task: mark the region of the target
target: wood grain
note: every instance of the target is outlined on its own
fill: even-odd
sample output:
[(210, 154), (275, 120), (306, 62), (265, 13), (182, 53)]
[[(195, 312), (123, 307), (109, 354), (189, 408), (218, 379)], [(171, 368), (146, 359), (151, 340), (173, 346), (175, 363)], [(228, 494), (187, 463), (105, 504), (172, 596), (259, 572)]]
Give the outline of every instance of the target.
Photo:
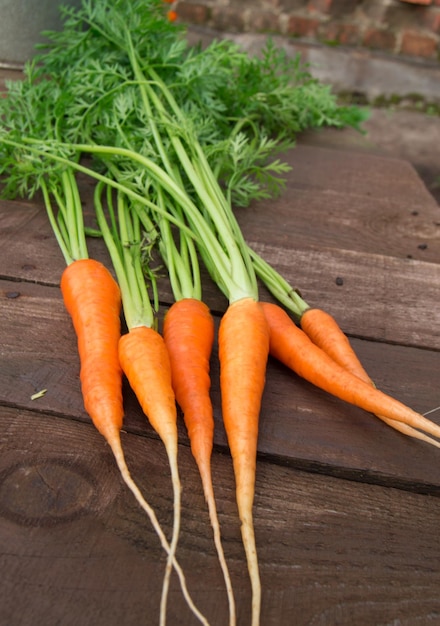
[(388, 255), (363, 253), (316, 246), (307, 248), (294, 249), (257, 242), (250, 242), (253, 248), (298, 290), (310, 305), (324, 308), (335, 316), (346, 334), (368, 339), (435, 349), (440, 349), (440, 310), (438, 306), (438, 295), (440, 291), (440, 264), (430, 263), (409, 259), (402, 260)]
[[(109, 451), (102, 439), (90, 426), (41, 414), (2, 407), (0, 417), (3, 426), (0, 442), (0, 567), (3, 574), (0, 622), (12, 626), (51, 623), (88, 626), (131, 626), (156, 623), (164, 561), (158, 541), (144, 515), (119, 479)], [(255, 522), (263, 588), (262, 625), (273, 626), (328, 624), (399, 624), (429, 623), (439, 613), (440, 547), (437, 531), (440, 499), (303, 472), (261, 461), (258, 466), (255, 505)], [(193, 461), (187, 449), (182, 448), (180, 458), (183, 492), (182, 529), (178, 553), (196, 602), (215, 626), (226, 623), (226, 598), (213, 547), (204, 503)], [(225, 549), (236, 593), (239, 626), (249, 623), (250, 594), (233, 497), (234, 488), (229, 456), (215, 453), (213, 459), (215, 486)], [(158, 442), (127, 434), (123, 440), (130, 469), (169, 533), (172, 499), (164, 451)], [(169, 606), (169, 623), (189, 626), (198, 623), (188, 612), (174, 577)]]

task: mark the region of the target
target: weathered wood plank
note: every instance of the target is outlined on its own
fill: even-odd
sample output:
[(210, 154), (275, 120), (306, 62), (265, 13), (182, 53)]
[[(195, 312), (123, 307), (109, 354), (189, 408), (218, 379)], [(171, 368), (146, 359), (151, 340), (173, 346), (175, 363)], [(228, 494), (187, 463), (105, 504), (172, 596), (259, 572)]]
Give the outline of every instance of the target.
[[(259, 452), (270, 457), (275, 461), (319, 470), (326, 473), (343, 475), (354, 479), (398, 485), (410, 489), (421, 489), (436, 493), (440, 486), (440, 473), (437, 449), (406, 439), (363, 411), (347, 405), (314, 388), (271, 360), (269, 364), (261, 417)], [(70, 321), (57, 288), (27, 283), (0, 282), (0, 325), (2, 357), (0, 363), (0, 404), (47, 412), (68, 418), (89, 421), (84, 411), (79, 383), (76, 341)], [(354, 341), (354, 345), (377, 385), (422, 413), (440, 405), (436, 381), (440, 370), (440, 352), (365, 341)], [(125, 429), (155, 437), (131, 392), (125, 388), (126, 412)], [(212, 361), (212, 396), (215, 408), (216, 426), (216, 444), (225, 450), (226, 442), (220, 413), (219, 376), (217, 349), (215, 345)], [(42, 389), (48, 389), (43, 398), (31, 401), (31, 396)], [(180, 424), (181, 441), (187, 441), (182, 422)], [(432, 419), (440, 419), (440, 411)]]
[(294, 166), (287, 180), (287, 188), (281, 196), (275, 200), (254, 203), (247, 209), (237, 209), (237, 216), (247, 239), (292, 249), (318, 245), (405, 258), (409, 257), (432, 262), (440, 262), (440, 209), (414, 170), (407, 162), (394, 159), (383, 159), (361, 154), (304, 146), (299, 146), (287, 154), (287, 161)]
[(347, 334), (370, 339), (434, 349), (440, 349), (440, 311), (438, 304), (440, 289), (440, 264), (423, 262), (411, 259), (397, 259), (391, 256), (353, 252), (348, 250), (338, 250), (324, 246), (294, 249), (270, 245), (259, 242), (250, 242), (253, 248), (285, 277), (293, 287), (298, 289), (304, 298), (310, 305), (324, 308), (335, 316)]
[[(0, 412), (0, 568), (3, 573), (0, 622), (12, 626), (51, 623), (88, 626), (132, 626), (157, 622), (164, 557), (149, 523), (119, 478), (109, 451), (92, 427), (45, 415), (1, 407)], [(356, 625), (430, 623), (440, 612), (440, 543), (438, 538), (439, 498), (316, 475), (262, 462), (258, 464), (254, 515), (263, 589), (262, 624), (269, 626), (324, 624)], [(183, 492), (182, 527), (178, 555), (195, 601), (214, 626), (227, 623), (227, 605), (220, 571), (217, 564), (207, 516), (195, 466), (187, 448), (181, 448), (180, 461)], [(237, 599), (238, 624), (249, 624), (250, 593), (236, 512), (230, 457), (214, 452), (213, 461), (215, 487), (225, 550)], [(172, 500), (165, 453), (160, 443), (126, 433), (122, 438), (130, 469), (155, 510), (167, 534), (170, 530)], [(171, 587), (168, 623), (189, 626), (198, 623), (188, 612), (174, 576)]]
[[(397, 259), (392, 256), (326, 247), (316, 242), (307, 246), (293, 247), (281, 241), (272, 243), (279, 235), (272, 235), (260, 224), (258, 238), (250, 240), (250, 244), (285, 277), (304, 294), (305, 299), (315, 306), (324, 307), (333, 313), (348, 334), (385, 341), (436, 348), (440, 348), (440, 312), (437, 305), (440, 285), (440, 264), (418, 262), (410, 259)], [(57, 285), (64, 267), (64, 261), (50, 230), (44, 211), (38, 211), (34, 205), (15, 203), (0, 203), (0, 236), (2, 243), (0, 250), (0, 275), (11, 280), (31, 281)], [(224, 310), (226, 301), (205, 274), (204, 281), (204, 299), (215, 312)], [(91, 255), (108, 264), (108, 257), (101, 241), (92, 238), (89, 243)], [(159, 284), (163, 302), (172, 302), (172, 296), (168, 281), (164, 278)], [(275, 233), (282, 233), (284, 228), (277, 212)], [(343, 286), (336, 284), (336, 278), (343, 278)]]
[(302, 144), (300, 136), (296, 147), (282, 155), (292, 168), (288, 176), (287, 185), (288, 189), (304, 189), (325, 191), (350, 195), (355, 198), (366, 197), (374, 201), (386, 199), (401, 201), (403, 209), (416, 205), (422, 205), (431, 210), (436, 216), (437, 203), (426, 187), (414, 167), (406, 160), (364, 151), (340, 149), (334, 145), (307, 145), (307, 140)]
[(258, 240), (292, 249), (316, 245), (393, 256), (404, 259), (410, 258), (439, 263), (440, 259), (440, 209), (428, 210), (426, 205), (419, 202), (403, 206), (400, 199), (392, 195), (381, 200), (340, 192), (303, 189), (288, 189), (282, 196), (269, 204), (260, 202), (246, 209), (236, 210), (239, 222), (248, 240)]

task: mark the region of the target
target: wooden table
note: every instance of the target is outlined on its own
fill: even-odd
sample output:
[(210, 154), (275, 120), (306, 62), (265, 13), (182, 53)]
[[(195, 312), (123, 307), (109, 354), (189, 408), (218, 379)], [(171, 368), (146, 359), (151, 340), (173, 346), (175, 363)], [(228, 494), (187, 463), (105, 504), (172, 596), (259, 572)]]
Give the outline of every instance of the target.
[[(1, 626), (134, 626), (156, 624), (165, 558), (149, 522), (120, 479), (112, 455), (84, 412), (79, 385), (76, 340), (58, 288), (63, 261), (39, 201), (0, 202), (0, 350), (0, 567), (1, 577), (0, 622)], [(345, 404), (316, 389), (270, 359), (262, 408), (254, 515), (263, 589), (262, 626), (440, 624), (440, 450), (400, 435), (369, 414)], [(297, 287), (310, 304), (321, 306), (336, 316), (378, 386), (423, 413), (440, 406), (440, 211), (411, 166), (405, 161), (303, 141), (286, 156), (293, 167), (284, 196), (238, 212), (247, 239)], [(200, 484), (183, 425), (179, 423), (183, 510), (178, 555), (195, 601), (214, 626), (227, 625), (227, 603)], [(217, 354), (212, 357), (213, 398), (216, 412), (216, 446), (212, 461), (221, 528), (236, 596), (239, 625), (250, 624), (250, 589), (235, 506), (233, 475), (220, 415)], [(171, 525), (172, 493), (164, 450), (127, 387), (123, 443), (129, 466), (169, 535)], [(189, 612), (173, 576), (167, 623), (185, 626), (198, 623)], [(204, 294), (218, 321), (226, 302), (208, 282)], [(160, 285), (164, 311), (172, 298), (165, 282)], [(100, 241), (92, 241), (92, 254), (105, 259)], [(47, 388), (45, 396), (32, 401), (32, 394)], [(439, 410), (429, 416), (440, 423)]]

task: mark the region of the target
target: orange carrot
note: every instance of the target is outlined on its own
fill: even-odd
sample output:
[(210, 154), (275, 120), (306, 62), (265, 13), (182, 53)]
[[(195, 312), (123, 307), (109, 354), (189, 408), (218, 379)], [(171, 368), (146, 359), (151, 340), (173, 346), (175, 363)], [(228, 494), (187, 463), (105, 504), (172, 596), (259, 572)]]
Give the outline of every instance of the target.
[[(254, 251), (249, 249), (256, 272), (265, 285), (278, 301), (284, 305), (295, 318), (312, 341), (343, 367), (369, 384), (374, 385), (350, 345), (346, 337), (334, 319), (322, 310), (309, 307), (300, 294), (298, 290), (293, 288), (277, 271)], [(406, 424), (387, 418), (382, 415), (375, 415), (390, 426), (406, 435), (422, 440), (440, 448), (440, 443), (425, 434)]]
[(223, 419), (233, 463), (236, 485), (236, 497), (241, 526), (243, 544), (245, 549), (252, 589), (252, 626), (258, 626), (261, 604), (261, 588), (252, 514), (255, 486), (256, 462), (259, 416), (262, 396), (265, 384), (265, 377), (269, 346), (269, 332), (264, 313), (258, 302), (251, 298), (244, 298), (231, 303), (221, 321), (219, 332), (220, 383), (221, 387)]
[(154, 513), (144, 499), (131, 477), (125, 461), (120, 438), (120, 432), (123, 422), (122, 371), (119, 360), (118, 347), (120, 336), (120, 323), (121, 295), (118, 285), (107, 268), (99, 262), (92, 259), (85, 258), (70, 263), (63, 272), (60, 285), (66, 309), (70, 314), (77, 337), (80, 360), (80, 375), (84, 405), (94, 425), (108, 443), (115, 457), (122, 477), (150, 518), (162, 542), (163, 547), (169, 552), (169, 548)]
[(161, 606), (161, 624), (165, 624), (166, 601), (169, 583), (169, 578), (177, 545), (180, 525), (180, 481), (177, 462), (178, 452), (177, 413), (174, 394), (172, 386), (170, 361), (166, 347), (162, 337), (153, 327), (143, 326), (129, 326), (129, 332), (121, 337), (119, 344), (119, 359), (123, 370), (146, 416), (164, 444), (167, 454), (170, 466), (174, 497), (174, 511), (173, 536), (170, 545), (169, 558), (167, 562)]
[(210, 396), (210, 359), (214, 338), (214, 323), (208, 307), (199, 299), (185, 298), (175, 302), (166, 313), (163, 326), (163, 335), (171, 362), (172, 382), (177, 401), (182, 410), (190, 441), (192, 452), (199, 465), (203, 468), (202, 477), (208, 475), (213, 444), (214, 425), (213, 412)]
[(121, 337), (119, 343), (119, 359), (123, 370), (141, 405), (151, 424), (162, 440), (169, 456), (174, 460), (177, 454), (177, 415), (175, 403), (175, 398), (171, 382), (171, 371), (169, 357), (162, 337), (155, 329), (145, 326), (132, 327), (129, 332)]
[[(375, 387), (375, 385), (361, 363), (357, 355), (353, 349), (347, 337), (334, 318), (329, 313), (317, 308), (308, 308), (302, 314), (300, 320), (300, 326), (310, 339), (340, 365), (362, 380)], [(408, 425), (388, 418), (384, 416), (375, 414), (377, 417), (392, 427), (406, 435), (419, 439), (440, 448), (440, 443)]]
[(302, 315), (300, 319), (300, 326), (310, 339), (333, 359), (343, 367), (366, 382), (372, 384), (371, 380), (358, 358), (351, 345), (348, 338), (331, 315), (321, 309), (315, 308), (308, 308)]
[(440, 427), (397, 400), (382, 392), (370, 384), (362, 380), (341, 366), (310, 340), (306, 334), (294, 324), (288, 314), (280, 306), (270, 303), (261, 304), (270, 328), (270, 353), (302, 377), (324, 390), (345, 401), (378, 415), (404, 423), (414, 428), (424, 430), (436, 437), (440, 437)]
[(223, 550), (214, 494), (211, 469), (211, 458), (213, 446), (214, 430), (213, 408), (210, 396), (210, 359), (214, 338), (214, 323), (208, 307), (198, 298), (184, 298), (175, 302), (166, 313), (163, 326), (163, 335), (170, 359), (172, 376), (172, 382), (177, 401), (182, 410), (191, 446), (191, 450), (198, 467), (212, 527), (214, 532), (214, 541), (226, 586), (229, 604), (230, 626), (236, 624), (235, 604), (230, 577)]
[(71, 317), (77, 337), (81, 365), (80, 376), (85, 408), (97, 429), (109, 443), (113, 450), (119, 446), (119, 434), (123, 420), (122, 375), (118, 354), (118, 343), (120, 335), (120, 321), (121, 297), (118, 285), (108, 270), (100, 263), (91, 259), (81, 259), (69, 264), (64, 271), (61, 280), (61, 290), (63, 295), (65, 306)]

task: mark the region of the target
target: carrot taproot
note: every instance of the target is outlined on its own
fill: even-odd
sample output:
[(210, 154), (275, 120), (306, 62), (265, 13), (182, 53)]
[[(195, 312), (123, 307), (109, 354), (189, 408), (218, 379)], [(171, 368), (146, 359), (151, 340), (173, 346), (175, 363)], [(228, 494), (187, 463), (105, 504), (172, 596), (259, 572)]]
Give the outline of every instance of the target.
[[(335, 320), (327, 313), (319, 309), (311, 307), (302, 297), (297, 289), (293, 288), (276, 270), (253, 250), (249, 249), (256, 272), (265, 285), (278, 301), (285, 306), (313, 342), (329, 354), (332, 358), (349, 371), (366, 382), (374, 385), (349, 343), (347, 338)], [(385, 417), (381, 415), (375, 415), (390, 426), (408, 436), (422, 440), (440, 448), (440, 443), (416, 429), (406, 424)]]
[(170, 466), (174, 497), (174, 507), (173, 534), (170, 544), (170, 557), (167, 562), (161, 605), (161, 624), (165, 624), (165, 608), (173, 559), (176, 550), (180, 526), (180, 494), (181, 490), (177, 459), (178, 453), (177, 412), (174, 393), (172, 388), (171, 369), (168, 353), (162, 337), (154, 328), (143, 325), (130, 327), (129, 332), (121, 336), (119, 343), (119, 358), (121, 366), (146, 416), (164, 444)]
[[(214, 542), (226, 587), (229, 609), (229, 626), (235, 626), (236, 622), (235, 600), (230, 576), (223, 548), (213, 485), (211, 464), (214, 436), (214, 425), (213, 408), (210, 395), (210, 361), (214, 339), (214, 321), (209, 308), (202, 300), (199, 259), (195, 242), (181, 230), (178, 238), (173, 235), (169, 221), (162, 218), (157, 221), (160, 230), (159, 247), (162, 258), (168, 270), (170, 282), (175, 301), (165, 314), (163, 325), (163, 335), (170, 359), (173, 387), (177, 402), (182, 410), (191, 446), (191, 450), (199, 471), (214, 537)], [(158, 191), (158, 204), (165, 209), (167, 205), (162, 192)], [(144, 225), (151, 234), (155, 227), (147, 222), (144, 215)], [(176, 212), (180, 220), (185, 218), (177, 207)]]
[(260, 407), (264, 388), (269, 347), (269, 330), (263, 310), (258, 302), (251, 298), (243, 298), (230, 304), (220, 323), (218, 339), (219, 348), (221, 399), (224, 425), (232, 458), (236, 485), (236, 498), (241, 527), (242, 538), (245, 551), (252, 588), (252, 626), (258, 626), (261, 606), (261, 586), (256, 547), (253, 519), (253, 505), (255, 489), (257, 445)]
[(60, 284), (65, 306), (71, 317), (77, 338), (80, 361), (80, 376), (84, 405), (95, 426), (114, 449), (116, 438), (119, 442), (119, 433), (123, 422), (122, 373), (118, 355), (118, 345), (120, 334), (121, 297), (119, 287), (111, 274), (104, 265), (94, 259), (80, 259), (68, 265), (63, 272)]
[(372, 382), (353, 349), (348, 338), (337, 323), (334, 317), (322, 309), (310, 307), (303, 312), (300, 319), (300, 326), (310, 339), (332, 358), (342, 366), (366, 382), (371, 384)]
[(119, 358), (121, 366), (141, 405), (151, 424), (164, 443), (167, 452), (174, 465), (177, 454), (177, 414), (171, 380), (171, 371), (168, 353), (162, 337), (155, 329), (145, 326), (138, 326), (130, 329), (128, 333), (121, 336), (119, 343)]
[(282, 362), (302, 377), (318, 387), (345, 401), (377, 415), (404, 423), (416, 429), (424, 430), (436, 437), (440, 437), (440, 427), (409, 407), (356, 376), (335, 361), (318, 346), (311, 341), (304, 331), (293, 324), (291, 318), (280, 306), (270, 303), (261, 303), (264, 312), (269, 326), (270, 336), (270, 354)]
[(223, 549), (213, 486), (211, 467), (211, 459), (214, 435), (214, 427), (213, 408), (210, 395), (211, 380), (210, 375), (210, 360), (214, 339), (214, 322), (208, 306), (197, 298), (185, 297), (173, 303), (166, 313), (163, 324), (163, 335), (170, 359), (173, 387), (177, 402), (182, 410), (184, 420), (188, 433), (192, 453), (197, 464), (208, 509), (211, 524), (214, 534), (214, 541), (226, 586), (229, 605), (229, 625), (233, 626), (236, 622), (235, 601), (230, 576)]
[(185, 298), (175, 302), (166, 312), (163, 325), (163, 337), (168, 350), (171, 363), (172, 381), (176, 399), (182, 410), (190, 441), (192, 451), (196, 459), (204, 468), (204, 476), (209, 466), (213, 443), (214, 423), (212, 405), (210, 397), (210, 359), (214, 338), (214, 322), (208, 307), (200, 300), (193, 298)]
[[(339, 325), (334, 317), (324, 310), (317, 308), (307, 308), (302, 314), (299, 321), (302, 329), (310, 339), (340, 365), (350, 372), (370, 385), (376, 386), (360, 361), (348, 338)], [(416, 429), (408, 425), (381, 415), (376, 414), (377, 417), (403, 434), (419, 439), (440, 448), (440, 443)]]

